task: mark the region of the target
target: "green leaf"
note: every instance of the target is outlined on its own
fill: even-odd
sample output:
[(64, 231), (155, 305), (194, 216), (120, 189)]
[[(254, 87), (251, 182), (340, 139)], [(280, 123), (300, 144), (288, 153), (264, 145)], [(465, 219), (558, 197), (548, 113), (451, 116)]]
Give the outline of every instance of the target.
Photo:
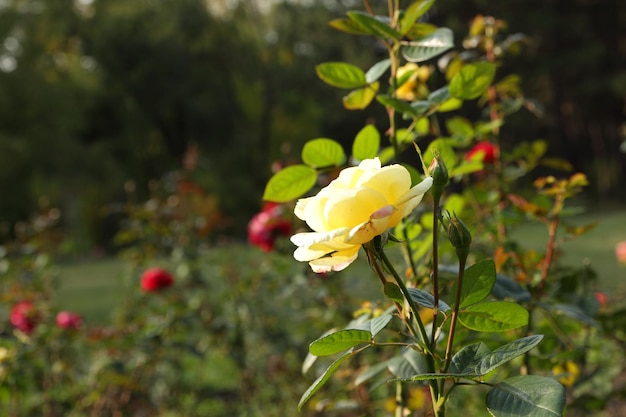
[(315, 67), (317, 75), (320, 79), (328, 84), (339, 88), (350, 89), (362, 87), (367, 84), (365, 73), (359, 68), (351, 64), (340, 62), (328, 62), (320, 64)]
[(263, 196), (263, 200), (277, 202), (285, 202), (293, 200), (303, 195), (314, 186), (317, 179), (317, 173), (315, 169), (304, 165), (293, 165), (285, 168), (273, 175), (267, 183)]
[(449, 370), (452, 373), (470, 376), (482, 376), (490, 372), (500, 366), (526, 353), (539, 344), (543, 338), (543, 335), (531, 335), (517, 340), (502, 346), (492, 352), (483, 342), (475, 343), (464, 347), (453, 356)]
[(366, 75), (366, 79), (368, 83), (371, 83), (378, 80), (391, 65), (391, 59), (386, 59), (377, 63), (370, 68), (365, 75)]
[(443, 205), (444, 209), (451, 213), (455, 213), (459, 214), (463, 212), (464, 209), (467, 204), (467, 200), (459, 194), (454, 193), (447, 196), (445, 200)]
[(329, 26), (333, 27), (335, 29), (349, 34), (358, 35), (368, 35), (369, 33), (362, 28), (359, 24), (352, 20), (347, 18), (338, 18), (340, 19), (335, 19), (329, 22)]
[(440, 104), (437, 110), (440, 112), (447, 112), (456, 110), (460, 108), (461, 108), (463, 101), (457, 98), (450, 98), (450, 99)]
[(438, 89), (430, 93), (428, 97), (428, 101), (432, 104), (435, 105), (440, 104), (450, 99), (450, 95), (448, 86), (446, 86)]
[(528, 311), (519, 305), (514, 303), (503, 301), (494, 301), (475, 304), (460, 311), (459, 318), (459, 322), (467, 328), (471, 330), (487, 332), (500, 332), (515, 329), (524, 326), (528, 324)]
[[(403, 128), (401, 128), (396, 130), (396, 140), (398, 144), (408, 144), (412, 142), (417, 139), (417, 135), (415, 131)], [(420, 121), (423, 120), (428, 120), (426, 119), (420, 119)]]
[(477, 372), (481, 359), (492, 353), (492, 352), (486, 344), (482, 342), (478, 342), (464, 347), (453, 356), (450, 363), (449, 372), (453, 374), (464, 375), (468, 377), (476, 377), (481, 375)]
[[(409, 293), (414, 302), (420, 306), (428, 308), (434, 308), (434, 296), (428, 292), (415, 288), (408, 288)], [(446, 312), (451, 310), (450, 306), (443, 301), (438, 299), (438, 310)]]
[(404, 301), (404, 297), (398, 285), (395, 284), (391, 282), (386, 282), (384, 286), (384, 294), (391, 300), (397, 303), (403, 303)]
[(428, 164), (434, 159), (436, 154), (440, 155), (449, 171), (453, 170), (457, 163), (457, 156), (451, 145), (452, 140), (443, 138), (438, 138), (431, 142), (423, 154), (424, 158), (424, 161)]
[(395, 152), (392, 146), (388, 146), (384, 148), (383, 148), (379, 154), (378, 156), (382, 164), (384, 165), (392, 161), (395, 157)]
[(301, 156), (303, 161), (308, 165), (317, 168), (339, 166), (345, 161), (346, 156), (341, 144), (331, 139), (325, 138), (319, 138), (308, 141), (303, 147)]
[(493, 81), (495, 76), (496, 66), (494, 63), (486, 62), (478, 62), (464, 65), (461, 69), (451, 80), (449, 86), (451, 96), (459, 99), (468, 100), (474, 99), (485, 93)]
[(399, 112), (404, 114), (408, 114), (412, 116), (417, 116), (419, 115), (415, 109), (408, 103), (404, 101), (394, 98), (390, 96), (381, 94), (381, 95), (376, 96), (376, 99), (382, 104), (387, 107), (389, 107)]
[(432, 33), (418, 40), (411, 41), (402, 50), (403, 56), (410, 62), (422, 62), (432, 58), (446, 51), (454, 46), (453, 33), (449, 28), (439, 28)]
[(348, 351), (343, 354), (337, 359), (325, 370), (323, 374), (318, 377), (314, 382), (305, 392), (300, 399), (298, 406), (298, 410), (301, 411), (303, 405), (325, 384), (339, 367), (347, 358), (351, 356), (352, 351)]
[(498, 367), (528, 352), (540, 343), (543, 339), (543, 335), (531, 335), (533, 336), (524, 337), (497, 348), (497, 349), (481, 358), (480, 362), (475, 371), (479, 375), (485, 375)]
[(475, 134), (474, 129), (471, 123), (466, 119), (462, 117), (457, 116), (449, 119), (445, 122), (447, 130), (451, 136), (455, 139), (458, 146), (468, 146), (473, 138)]
[(405, 11), (403, 15), (400, 20), (400, 34), (404, 35), (408, 32), (416, 21), (427, 12), (434, 3), (434, 0), (419, 0), (410, 5)]
[(460, 307), (463, 308), (482, 301), (490, 294), (496, 279), (495, 263), (491, 260), (483, 260), (471, 266), (465, 270), (461, 292)]
[(312, 342), (309, 346), (310, 353), (316, 356), (327, 356), (336, 354), (356, 346), (363, 343), (371, 343), (372, 339), (372, 335), (368, 330), (352, 329), (348, 329), (344, 330), (341, 330), (322, 337)]
[(530, 375), (512, 377), (498, 384), (487, 394), (486, 402), (489, 412), (495, 417), (562, 417), (565, 404), (565, 388), (552, 378)]
[(372, 35), (384, 39), (400, 39), (401, 35), (388, 24), (389, 20), (387, 17), (379, 16), (373, 17), (364, 12), (356, 11), (347, 12), (348, 17), (359, 25), (363, 30)]
[(464, 175), (480, 171), (484, 169), (484, 164), (480, 161), (476, 160), (476, 161), (472, 160), (472, 161), (463, 160), (460, 164), (449, 171), (449, 177), (453, 177), (461, 175)]
[(377, 156), (380, 145), (380, 134), (374, 125), (368, 124), (358, 132), (352, 146), (352, 157), (358, 161), (360, 161), (373, 158)]
[(379, 87), (379, 82), (375, 82), (362, 88), (357, 89), (352, 91), (341, 99), (344, 106), (347, 110), (362, 110), (366, 108), (372, 101), (378, 91)]

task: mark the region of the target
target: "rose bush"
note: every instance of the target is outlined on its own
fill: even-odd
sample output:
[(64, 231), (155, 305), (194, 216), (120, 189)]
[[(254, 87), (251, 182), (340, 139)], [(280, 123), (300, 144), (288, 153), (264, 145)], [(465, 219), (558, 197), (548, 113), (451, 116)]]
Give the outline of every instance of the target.
[(382, 167), (379, 158), (363, 160), (358, 166), (347, 168), (340, 172), (339, 176), (315, 196), (298, 200), (294, 211), (297, 217), (306, 222), (313, 232), (299, 233), (291, 237), (291, 241), (298, 247), (294, 253), (295, 260), (308, 261), (313, 271), (317, 273), (342, 270), (357, 258), (360, 247), (388, 229), (396, 226), (404, 217), (408, 216), (421, 201), (425, 192), (429, 190), (432, 184), (432, 178), (428, 177), (412, 188), (409, 171), (401, 165), (396, 164)]

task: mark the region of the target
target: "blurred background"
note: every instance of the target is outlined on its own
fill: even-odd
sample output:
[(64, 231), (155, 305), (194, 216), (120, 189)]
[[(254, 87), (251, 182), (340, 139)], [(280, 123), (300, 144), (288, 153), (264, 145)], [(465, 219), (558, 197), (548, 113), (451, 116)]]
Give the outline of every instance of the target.
[[(42, 213), (59, 218), (67, 252), (110, 250), (119, 220), (116, 205), (132, 198), (143, 199), (151, 193), (151, 182), (173, 173), (211, 197), (211, 204), (219, 209), (219, 221), (212, 236), (244, 239), (248, 219), (259, 210), (264, 186), (273, 169), (298, 160), (302, 143), (316, 137), (330, 137), (348, 145), (365, 122), (385, 122), (380, 106), (373, 105), (365, 111), (349, 112), (341, 107), (340, 92), (317, 79), (313, 66), (326, 61), (347, 61), (367, 69), (377, 61), (377, 46), (364, 38), (339, 33), (328, 26), (326, 22), (362, 5), (358, 0), (290, 1), (252, 0), (4, 0), (0, 2), (0, 235), (3, 240), (14, 236), (16, 223)], [(626, 92), (626, 3), (620, 0), (554, 0), (526, 1), (449, 0), (439, 2), (426, 16), (431, 22), (454, 29), (457, 46), (462, 42), (472, 18), (479, 13), (508, 21), (508, 32), (526, 35), (525, 46), (502, 66), (499, 76), (514, 72), (520, 75), (526, 97), (537, 100), (535, 110), (518, 112), (502, 130), (503, 146), (538, 139), (549, 141), (550, 155), (565, 158), (591, 179), (587, 194), (590, 205), (615, 208), (626, 202), (625, 104)]]

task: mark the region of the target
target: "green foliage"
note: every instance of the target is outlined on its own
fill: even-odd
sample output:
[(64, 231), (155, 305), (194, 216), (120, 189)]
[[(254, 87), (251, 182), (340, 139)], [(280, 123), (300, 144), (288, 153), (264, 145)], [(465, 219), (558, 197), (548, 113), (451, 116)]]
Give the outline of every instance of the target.
[[(394, 237), (364, 244), (370, 264), (383, 284), (383, 294), (393, 303), (405, 328), (399, 336), (373, 340), (373, 334), (355, 327), (329, 333), (312, 343), (309, 351), (315, 355), (332, 355), (351, 349), (330, 365), (301, 398), (300, 407), (331, 380), (331, 376), (348, 356), (360, 355), (368, 346), (402, 346), (408, 349), (390, 359), (380, 359), (356, 378), (358, 384), (373, 380), (386, 370), (392, 372), (394, 381), (424, 381), (433, 399), (431, 414), (443, 416), (452, 390), (461, 383), (482, 383), (484, 379), (495, 379), (485, 405), (494, 416), (516, 415), (519, 409), (530, 415), (562, 415), (565, 401), (565, 387), (547, 376), (526, 375), (510, 377), (520, 356), (527, 370), (540, 363), (534, 353), (542, 341), (554, 344), (559, 335), (538, 314), (566, 316), (584, 326), (597, 326), (588, 311), (592, 298), (580, 296), (574, 305), (547, 296), (556, 240), (549, 239), (543, 258), (529, 258), (534, 254), (519, 252), (506, 236), (515, 210), (541, 217), (553, 233), (566, 201), (588, 183), (584, 174), (573, 174), (566, 181), (547, 176), (534, 181), (538, 193), (555, 201), (551, 209), (511, 193), (515, 182), (542, 164), (560, 168), (568, 165), (544, 159), (547, 151), (542, 141), (508, 152), (500, 147), (500, 131), (507, 119), (523, 108), (519, 75), (501, 73), (501, 54), (496, 57), (495, 40), (505, 25), (496, 19), (478, 16), (470, 29), (471, 42), (464, 43), (469, 53), (450, 52), (438, 64), (447, 83), (433, 89), (429, 79), (433, 68), (416, 66), (438, 56), (455, 47), (451, 29), (417, 22), (435, 2), (417, 1), (398, 11), (391, 2), (389, 16), (376, 15), (374, 10), (347, 12), (347, 18), (331, 21), (333, 27), (350, 34), (369, 35), (384, 46), (390, 58), (378, 62), (366, 73), (358, 67), (338, 61), (317, 66), (318, 77), (331, 86), (353, 90), (343, 101), (346, 109), (363, 109), (373, 103), (382, 106), (389, 117), (388, 146), (383, 146), (377, 129), (367, 124), (353, 140), (351, 158), (323, 157), (327, 150), (319, 149), (320, 163), (307, 154), (304, 162), (316, 168), (338, 167), (378, 156), (383, 163), (399, 160), (406, 149), (416, 148), (424, 166), (435, 160), (426, 173), (432, 175), (445, 167), (446, 177), (437, 183), (437, 193), (433, 195), (433, 214), (422, 211), (394, 228)], [(385, 252), (384, 242), (396, 242), (407, 262), (405, 275), (398, 274)], [(473, 120), (445, 113), (468, 105), (477, 106), (484, 118)], [(494, 350), (485, 343), (472, 342), (485, 333), (496, 333), (493, 339), (505, 342)], [(441, 242), (438, 236), (442, 225), (446, 228), (448, 242)], [(463, 189), (462, 193), (445, 189), (449, 182)], [(538, 366), (538, 374), (552, 375), (550, 368)], [(307, 153), (313, 150), (319, 138), (304, 146)], [(428, 138), (423, 153), (415, 144)], [(396, 403), (396, 414), (404, 413), (402, 401)], [(406, 164), (414, 182), (418, 171)], [(390, 70), (387, 87), (381, 76)], [(418, 360), (409, 360), (405, 352), (411, 352)], [(533, 261), (539, 268), (532, 272)], [(474, 263), (466, 268), (468, 259)]]

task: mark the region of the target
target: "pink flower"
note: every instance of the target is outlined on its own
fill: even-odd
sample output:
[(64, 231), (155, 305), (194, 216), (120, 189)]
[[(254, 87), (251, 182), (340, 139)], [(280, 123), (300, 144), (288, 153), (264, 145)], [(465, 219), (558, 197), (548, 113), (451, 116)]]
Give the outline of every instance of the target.
[(172, 275), (167, 271), (161, 268), (155, 268), (157, 267), (149, 269), (144, 272), (141, 278), (141, 287), (143, 291), (148, 292), (157, 292), (169, 287), (174, 284), (174, 279)]
[(67, 311), (62, 311), (57, 314), (56, 318), (56, 322), (59, 327), (66, 329), (77, 329), (81, 327), (82, 323), (82, 319), (80, 315)]
[(30, 334), (35, 328), (38, 322), (38, 315), (32, 303), (28, 301), (21, 301), (13, 306), (10, 312), (10, 323), (16, 328), (26, 334)]
[(619, 263), (626, 264), (626, 241), (622, 241), (617, 244), (615, 248), (616, 257)]
[(262, 211), (253, 216), (248, 225), (248, 237), (249, 243), (259, 247), (265, 251), (271, 251), (274, 247), (276, 239), (280, 236), (284, 236), (289, 237), (292, 233), (292, 224), (283, 214), (283, 207), (275, 203), (267, 203)]
[[(489, 142), (483, 141), (484, 142), (479, 142), (466, 153), (465, 158), (467, 160), (472, 160), (477, 159), (485, 163), (492, 164), (495, 160), (495, 145)], [(477, 156), (482, 153), (482, 157)]]

